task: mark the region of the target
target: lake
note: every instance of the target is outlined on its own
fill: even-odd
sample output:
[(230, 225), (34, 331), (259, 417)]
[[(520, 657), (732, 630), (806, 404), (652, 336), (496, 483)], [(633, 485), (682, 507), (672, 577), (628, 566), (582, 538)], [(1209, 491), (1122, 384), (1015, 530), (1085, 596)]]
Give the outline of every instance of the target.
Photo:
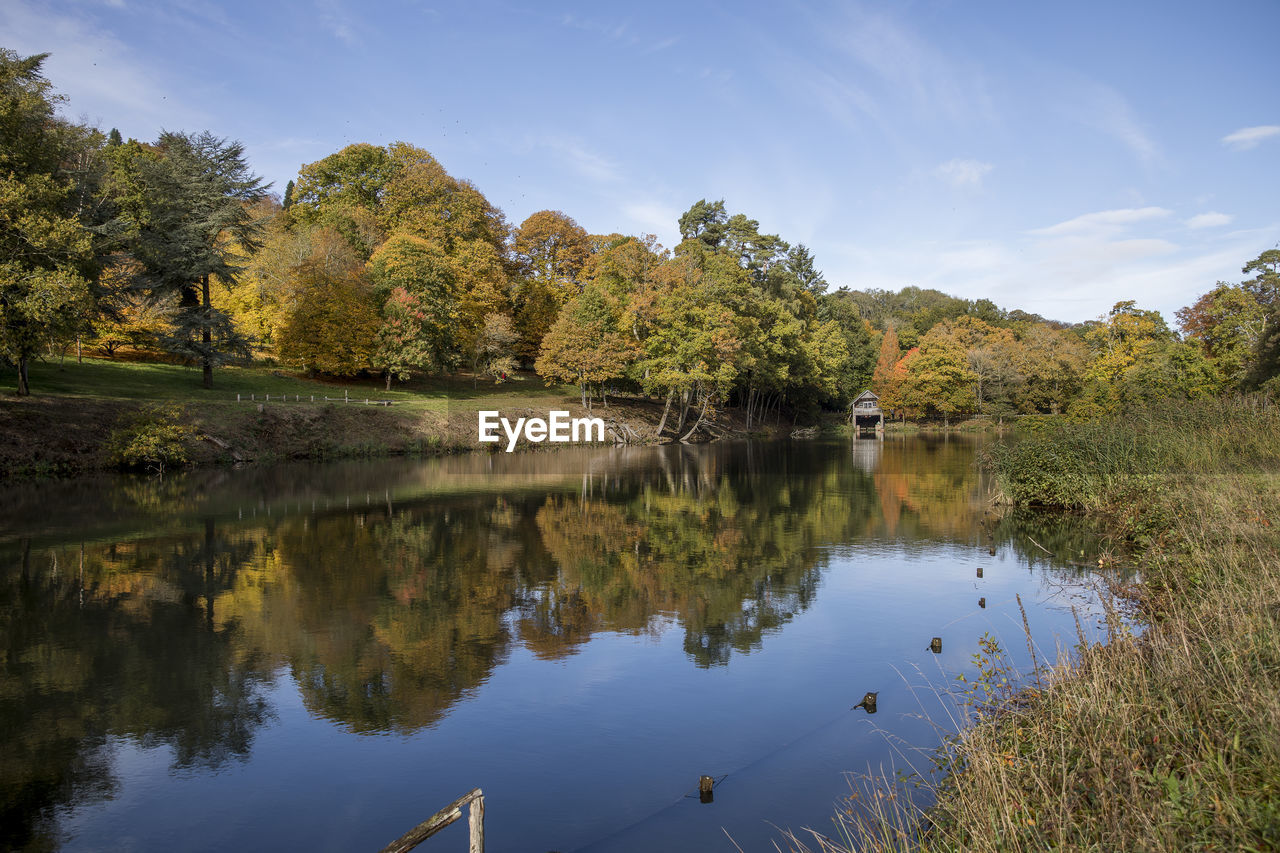
[[(767, 850), (781, 828), (830, 830), (835, 804), (850, 791), (845, 773), (922, 767), (956, 707), (938, 692), (955, 688), (985, 632), (997, 637), (1018, 666), (1030, 665), (1016, 596), (1021, 596), (1040, 652), (1076, 643), (1076, 607), (1088, 637), (1097, 635), (1091, 577), (1076, 566), (1096, 560), (1094, 535), (1078, 517), (997, 513), (972, 441), (951, 437), (566, 450), (202, 471), (158, 479), (111, 477), (7, 486), (0, 500), (0, 596), (5, 652), (0, 671), (1, 848), (40, 850), (376, 850), (474, 786), (484, 789), (488, 849), (498, 851)], [(466, 849), (466, 819), (421, 845), (422, 851)], [(713, 803), (698, 800), (699, 775), (717, 777)], [(877, 712), (850, 709), (866, 691), (878, 691)]]

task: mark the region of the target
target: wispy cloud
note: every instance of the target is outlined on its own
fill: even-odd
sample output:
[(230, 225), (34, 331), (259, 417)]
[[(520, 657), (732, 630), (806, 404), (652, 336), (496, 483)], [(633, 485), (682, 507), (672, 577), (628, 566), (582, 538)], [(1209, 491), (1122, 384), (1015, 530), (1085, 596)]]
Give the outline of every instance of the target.
[(952, 159), (936, 167), (934, 171), (935, 175), (955, 188), (960, 189), (979, 186), (985, 176), (993, 169), (993, 165), (989, 163), (967, 159)]
[(171, 93), (160, 81), (172, 81), (172, 76), (147, 65), (124, 43), (92, 17), (60, 15), (19, 0), (0, 4), (0, 32), (4, 32), (6, 46), (24, 54), (50, 52), (44, 71), (58, 91), (67, 95), (66, 113), (73, 116), (82, 116), (92, 123), (103, 119), (119, 127), (125, 134), (148, 138), (162, 127), (204, 123), (206, 115), (190, 108), (186, 99), (167, 96)]
[(1130, 208), (1116, 209), (1087, 213), (1045, 228), (1033, 229), (1030, 234), (1053, 237), (1105, 236), (1117, 234), (1133, 224), (1168, 217), (1173, 211), (1159, 207), (1151, 206), (1142, 208)]
[(572, 138), (548, 136), (533, 141), (537, 146), (550, 150), (568, 167), (581, 176), (600, 183), (614, 183), (620, 181), (622, 177), (620, 167), (613, 161), (589, 149), (580, 141)]
[(1238, 151), (1252, 149), (1264, 140), (1274, 136), (1280, 135), (1280, 125), (1265, 125), (1242, 128), (1222, 138), (1223, 144), (1232, 149)]
[(922, 116), (944, 115), (954, 120), (968, 120), (992, 117), (991, 104), (983, 88), (980, 75), (949, 57), (937, 46), (891, 15), (855, 9), (846, 21), (831, 30), (836, 45), (846, 55), (884, 81), (897, 98), (906, 97)]
[(1206, 212), (1192, 217), (1184, 221), (1187, 227), (1193, 229), (1201, 229), (1225, 226), (1229, 224), (1233, 221), (1233, 216), (1217, 212)]
[(343, 8), (338, 0), (317, 0), (318, 22), (335, 37), (349, 46), (355, 46), (360, 42), (355, 31), (354, 18)]
[(622, 205), (622, 213), (631, 223), (639, 227), (643, 233), (651, 233), (664, 237), (673, 233), (682, 211), (674, 206), (654, 201), (644, 201)]
[(1164, 156), (1159, 146), (1150, 136), (1126, 98), (1112, 87), (1093, 81), (1088, 81), (1079, 85), (1074, 114), (1081, 123), (1116, 139), (1129, 149), (1144, 165), (1158, 165), (1163, 162)]

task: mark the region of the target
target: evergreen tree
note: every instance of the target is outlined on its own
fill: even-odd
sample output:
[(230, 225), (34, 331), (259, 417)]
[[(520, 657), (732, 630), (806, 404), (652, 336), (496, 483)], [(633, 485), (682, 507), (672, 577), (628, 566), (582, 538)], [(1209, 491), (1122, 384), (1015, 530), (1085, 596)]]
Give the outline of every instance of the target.
[(262, 198), (267, 188), (247, 165), (242, 144), (210, 135), (164, 132), (154, 147), (122, 146), (117, 190), (121, 224), (127, 235), (127, 245), (142, 268), (140, 283), (154, 294), (178, 293), (180, 302), (173, 335), (166, 341), (167, 348), (201, 364), (204, 388), (212, 387), (213, 367), (248, 351), (248, 341), (237, 332), (229, 315), (211, 305), (210, 290), (216, 278), (228, 283), (241, 267), (237, 259), (257, 249), (263, 225), (250, 204)]

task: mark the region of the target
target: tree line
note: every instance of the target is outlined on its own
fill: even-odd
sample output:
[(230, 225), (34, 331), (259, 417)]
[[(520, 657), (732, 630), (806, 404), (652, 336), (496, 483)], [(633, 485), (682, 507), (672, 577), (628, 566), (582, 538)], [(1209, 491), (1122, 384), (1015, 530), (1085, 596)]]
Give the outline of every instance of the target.
[(27, 366), (32, 359), (84, 343), (111, 355), (127, 348), (169, 354), (201, 367), (206, 388), (217, 366), (232, 360), (263, 359), (318, 375), (379, 374), (388, 386), (411, 377), (464, 370), (499, 382), (528, 367), (547, 380), (577, 384), (585, 408), (614, 392), (646, 395), (664, 403), (660, 429), (690, 435), (727, 407), (737, 409), (749, 428), (784, 408), (795, 414), (842, 408), (868, 386), (896, 416), (949, 419), (972, 415), (1117, 411), (1151, 397), (1193, 398), (1235, 388), (1276, 388), (1280, 371), (1280, 250), (1267, 250), (1243, 266), (1246, 281), (1219, 284), (1178, 313), (1181, 335), (1157, 313), (1123, 301), (1097, 321), (1072, 325), (916, 287), (893, 291), (831, 288), (807, 247), (761, 231), (760, 222), (717, 201), (699, 200), (678, 219), (680, 244), (667, 250), (652, 235), (590, 234), (563, 211), (542, 210), (513, 226), (473, 183), (450, 174), (432, 154), (408, 143), (354, 144), (303, 167), (277, 197), (250, 168), (242, 145), (207, 133), (167, 132), (146, 143), (69, 122), (55, 113), (61, 100), (40, 72), (45, 55), (25, 57), (0, 48), (0, 356), (18, 371), (18, 394), (30, 393)]

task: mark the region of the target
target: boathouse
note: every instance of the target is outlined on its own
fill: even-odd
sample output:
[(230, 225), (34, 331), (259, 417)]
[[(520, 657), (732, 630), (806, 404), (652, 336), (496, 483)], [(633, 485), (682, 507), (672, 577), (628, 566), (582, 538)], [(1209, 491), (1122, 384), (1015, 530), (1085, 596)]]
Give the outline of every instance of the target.
[(878, 436), (883, 434), (884, 424), (884, 415), (879, 406), (879, 397), (870, 390), (864, 390), (849, 406), (849, 418), (855, 437), (861, 437), (864, 431), (869, 431)]

